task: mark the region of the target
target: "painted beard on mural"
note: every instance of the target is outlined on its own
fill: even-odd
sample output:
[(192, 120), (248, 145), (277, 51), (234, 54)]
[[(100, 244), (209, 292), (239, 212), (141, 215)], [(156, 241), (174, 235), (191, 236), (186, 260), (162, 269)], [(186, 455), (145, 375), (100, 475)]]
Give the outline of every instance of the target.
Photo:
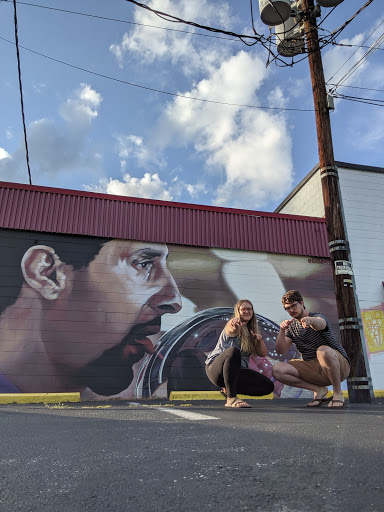
[(106, 396), (118, 394), (128, 388), (134, 378), (133, 366), (143, 358), (147, 354), (151, 355), (154, 354), (154, 347), (151, 341), (147, 336), (155, 334), (160, 331), (161, 321), (160, 315), (150, 322), (140, 325), (135, 325), (118, 346), (108, 349), (99, 357), (82, 369), (78, 378), (80, 387), (87, 387), (97, 394)]
[[(106, 396), (117, 395), (128, 388), (134, 377), (133, 367), (147, 354), (154, 354), (154, 345), (149, 337), (158, 334), (161, 328), (161, 319), (164, 314), (178, 312), (181, 308), (181, 300), (177, 286), (165, 263), (168, 253), (166, 245), (146, 244), (138, 242), (121, 242), (117, 248), (111, 241), (111, 248), (106, 244), (100, 253), (108, 251), (108, 278), (103, 286), (97, 286), (100, 303), (106, 308), (112, 308), (111, 317), (115, 322), (115, 329), (122, 334), (129, 325), (129, 332), (121, 337), (121, 342), (106, 349), (97, 357), (88, 362), (75, 376), (80, 388), (88, 388), (95, 393)], [(124, 302), (111, 307), (109, 297), (111, 293), (117, 293), (120, 301), (124, 298)], [(117, 316), (115, 309), (122, 311)], [(95, 270), (90, 266), (89, 274)], [(99, 256), (95, 260), (97, 266)]]

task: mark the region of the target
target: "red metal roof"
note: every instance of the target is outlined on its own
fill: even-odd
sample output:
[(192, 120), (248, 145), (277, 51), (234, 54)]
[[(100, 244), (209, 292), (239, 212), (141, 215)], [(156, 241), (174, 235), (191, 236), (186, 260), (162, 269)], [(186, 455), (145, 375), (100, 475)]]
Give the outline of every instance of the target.
[(110, 195), (5, 182), (0, 182), (0, 224), (2, 228), (129, 239), (175, 244), (221, 248), (251, 250), (255, 251), (324, 257), (329, 257), (328, 241), (325, 220), (318, 218), (207, 206)]

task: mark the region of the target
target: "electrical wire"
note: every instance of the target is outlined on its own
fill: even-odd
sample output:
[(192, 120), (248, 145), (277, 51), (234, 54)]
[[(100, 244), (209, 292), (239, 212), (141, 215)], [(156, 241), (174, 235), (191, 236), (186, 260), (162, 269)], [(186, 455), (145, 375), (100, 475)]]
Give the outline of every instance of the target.
[[(344, 67), (346, 63), (350, 61), (357, 52), (359, 50), (355, 50), (352, 54), (339, 68), (329, 79), (328, 82), (332, 80), (339, 71)], [(384, 19), (369, 35), (363, 42), (364, 44), (374, 33), (384, 22)], [(373, 46), (371, 45), (369, 48), (370, 48)]]
[[(222, 33), (236, 37), (237, 37), (244, 43), (249, 46), (253, 46), (254, 44), (261, 43), (268, 53), (267, 68), (273, 60), (277, 66), (277, 61), (282, 62), (283, 66), (292, 66), (300, 62), (308, 57), (308, 55), (299, 59), (294, 61), (292, 56), (292, 62), (290, 64), (278, 57), (271, 49), (272, 44), (277, 45), (276, 43), (272, 43), (272, 34), (267, 38), (257, 33), (253, 25), (253, 19), (252, 20), (252, 25), (255, 37), (247, 35), (247, 36), (202, 25), (182, 19), (167, 13), (153, 9), (147, 5), (137, 1), (138, 0), (125, 0), (125, 1), (147, 10), (155, 14), (161, 18), (172, 23), (182, 23), (200, 28), (206, 30)], [(368, 0), (360, 9), (337, 29), (332, 32), (328, 40), (320, 40), (320, 50), (329, 44), (333, 42), (336, 38), (346, 27), (350, 23), (366, 8), (374, 1), (372, 0)], [(251, 6), (251, 18), (253, 18), (252, 5), (252, 0), (250, 0)], [(244, 38), (255, 40), (251, 43), (247, 42)], [(305, 48), (302, 53), (308, 53)], [(271, 55), (273, 57), (271, 61), (269, 59)], [(278, 12), (274, 5), (272, 4), (276, 11)]]
[(26, 156), (26, 160), (28, 172), (29, 180), (29, 184), (32, 185), (31, 171), (30, 169), (29, 156), (27, 136), (24, 107), (23, 96), (22, 82), (21, 75), (21, 67), (19, 50), (18, 35), (18, 28), (17, 15), (16, 0), (13, 0), (14, 10), (14, 22), (15, 42), (17, 59), (18, 69), (18, 75), (20, 96), (21, 108), (23, 127), (25, 146)]
[(370, 104), (375, 106), (384, 107), (384, 100), (380, 100), (369, 98), (363, 98), (351, 96), (344, 95), (337, 93), (333, 96), (338, 99), (343, 99), (347, 100), (366, 104)]
[(384, 42), (384, 34), (382, 34), (371, 46), (370, 48), (350, 69), (337, 83), (330, 91), (331, 93), (335, 92), (337, 88), (353, 74), (364, 62), (370, 55), (376, 51), (376, 47)]
[(332, 37), (334, 38), (338, 36), (355, 18), (373, 2), (373, 0), (368, 0), (356, 13), (347, 20), (339, 27), (332, 32)]
[[(125, 0), (126, 2), (131, 3), (151, 12), (159, 17), (164, 20), (173, 23), (181, 23), (216, 33), (219, 33), (239, 38), (240, 40), (248, 46), (252, 46), (260, 42), (266, 43), (266, 38), (262, 35), (255, 32), (255, 36), (242, 34), (238, 34), (233, 32), (215, 28), (189, 21), (183, 19), (167, 13), (152, 8), (147, 5), (137, 1), (138, 0)], [(253, 42), (247, 42), (248, 39)]]
[[(118, 19), (105, 17), (91, 14), (45, 6), (38, 4), (18, 1), (19, 4), (66, 13), (73, 14), (110, 21), (142, 26), (163, 30), (184, 33), (197, 36), (215, 38), (239, 42), (240, 41), (248, 46), (252, 46), (256, 44), (261, 44), (267, 52), (268, 56), (266, 65), (267, 67), (273, 62), (279, 67), (292, 67), (308, 57), (308, 53), (306, 49), (301, 52), (304, 56), (298, 59), (292, 58), (290, 62), (282, 59), (272, 48), (277, 48), (278, 40), (275, 41), (275, 34), (272, 33), (267, 37), (257, 33), (254, 26), (252, 0), (250, 0), (251, 8), (252, 29), (255, 35), (246, 35), (214, 28), (187, 21), (167, 13), (153, 9), (147, 5), (135, 0), (125, 0), (128, 2), (140, 7), (148, 10), (166, 21), (176, 23), (183, 23), (212, 32), (219, 33), (230, 37), (226, 37), (203, 33), (144, 24)], [(352, 20), (370, 4), (374, 0), (368, 0), (365, 5), (342, 25), (328, 36), (319, 37), (320, 50), (330, 44), (335, 44), (335, 38)], [(323, 31), (325, 30), (321, 26), (324, 21), (333, 11), (340, 4), (336, 4), (317, 27)], [(13, 0), (1, 0), (5, 2), (10, 2)], [(279, 15), (281, 14), (275, 9)]]
[[(283, 67), (292, 66), (308, 58), (311, 52), (306, 49), (302, 52), (304, 56), (295, 60), (292, 55), (292, 62), (288, 63), (272, 51), (271, 46), (277, 46), (277, 42), (273, 40), (275, 34), (265, 37), (257, 33), (254, 26), (252, 0), (250, 0), (252, 25), (255, 36), (246, 35), (214, 28), (187, 21), (167, 13), (153, 9), (147, 5), (135, 0), (124, 0), (128, 2), (150, 11), (165, 20), (174, 23), (183, 23), (206, 30), (231, 36), (229, 39), (233, 41), (240, 40), (248, 46), (261, 43), (268, 53), (267, 68), (273, 61), (277, 67)], [(93, 72), (84, 68), (65, 62), (24, 47), (21, 48), (64, 65), (111, 80), (123, 83), (127, 85), (144, 89), (163, 94), (191, 99), (197, 101), (202, 101), (235, 106), (253, 108), (263, 108), (277, 110), (314, 111), (309, 109), (288, 109), (273, 107), (261, 107), (254, 105), (241, 105), (202, 99), (147, 87), (142, 85), (129, 82), (105, 75)], [(319, 39), (320, 50), (331, 43), (336, 44), (334, 38), (361, 12), (374, 0), (368, 0), (357, 12), (335, 31), (330, 33), (331, 39), (324, 37)], [(141, 25), (141, 24), (127, 21), (70, 11), (23, 2), (18, 3), (26, 5), (75, 14), (125, 23)], [(199, 33), (142, 24), (144, 26), (203, 36), (207, 34), (199, 34)], [(10, 43), (10, 41), (0, 37), (0, 38)], [(331, 12), (337, 7), (336, 5)], [(11, 0), (3, 0), (7, 2)], [(273, 60), (269, 60), (271, 56)], [(252, 40), (252, 42), (246, 40)]]
[[(369, 50), (370, 46), (364, 45), (358, 45), (352, 44), (340, 43), (332, 42), (331, 44), (335, 46), (346, 47), (368, 48)], [(379, 50), (384, 51), (384, 48), (377, 48), (377, 50)]]
[[(225, 37), (195, 32), (152, 25), (135, 22), (113, 18), (105, 17), (81, 12), (62, 9), (31, 3), (26, 2), (22, 2), (18, 0), (18, 4), (50, 10), (64, 13), (77, 15), (87, 17), (109, 21), (152, 28), (167, 31), (177, 32), (189, 34), (191, 35), (232, 41), (239, 42), (239, 39), (234, 38), (230, 37)], [(6, 3), (10, 3), (14, 0), (0, 0)]]
[[(183, 98), (190, 100), (229, 106), (233, 106), (245, 108), (250, 108), (270, 110), (285, 111), (314, 112), (314, 109), (300, 109), (294, 108), (272, 107), (262, 106), (256, 105), (240, 104), (204, 99), (157, 89), (127, 81), (92, 71), (87, 69), (52, 57), (23, 46), (19, 45), (22, 49), (47, 59), (74, 69), (96, 76), (127, 85), (138, 88), (166, 95)], [(0, 39), (8, 43), (13, 44), (13, 42), (0, 36)]]
[[(384, 92), (384, 90), (370, 88), (354, 86), (346, 85), (340, 85), (340, 87), (351, 88), (362, 90), (366, 90), (376, 92)], [(328, 85), (332, 86), (337, 84), (334, 84), (328, 83)]]
[(344, 0), (340, 0), (327, 14), (321, 21), (318, 25), (318, 30), (324, 22), (333, 12), (343, 1)]

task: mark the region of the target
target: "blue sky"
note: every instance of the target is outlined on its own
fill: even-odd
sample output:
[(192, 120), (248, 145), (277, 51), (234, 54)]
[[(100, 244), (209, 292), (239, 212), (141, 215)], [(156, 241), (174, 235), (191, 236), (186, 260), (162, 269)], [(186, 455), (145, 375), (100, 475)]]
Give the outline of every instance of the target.
[[(150, 12), (124, 0), (50, 0), (42, 0), (33, 5), (17, 2), (19, 45), (33, 51), (20, 48), (22, 80), (32, 182), (39, 185), (200, 204), (273, 211), (281, 201), (318, 162), (317, 143), (314, 112), (282, 109), (313, 109), (313, 99), (307, 59), (288, 67), (266, 66), (268, 53), (261, 45), (247, 46), (238, 40), (192, 35), (184, 31), (215, 35), (186, 25), (166, 22)], [(0, 180), (28, 183), (15, 48), (14, 39), (13, 3), (1, 1), (0, 6), (1, 86), (0, 103)], [(378, 106), (339, 99), (331, 115), (335, 160), (383, 167), (384, 145), (384, 109)], [(369, 46), (382, 36), (384, 27), (384, 6), (382, 0), (374, 0), (338, 37), (337, 42), (356, 46), (327, 46), (322, 53), (326, 79), (336, 84), (368, 50), (358, 45)], [(145, 0), (151, 7), (200, 24), (252, 35), (249, 0)], [(379, 49), (367, 58), (343, 84), (366, 89), (338, 88), (337, 92), (359, 97), (383, 99), (383, 94), (368, 89), (384, 89), (384, 51)], [(322, 9), (324, 35), (337, 28), (365, 4), (367, 0), (346, 0), (333, 10)], [(235, 105), (202, 102), (127, 85), (123, 82), (176, 94)], [(254, 4), (255, 26), (258, 33), (269, 35), (269, 28), (260, 22), (257, 0)], [(93, 16), (83, 16), (39, 7), (35, 5), (78, 12)], [(283, 110), (249, 108), (236, 105), (255, 105), (278, 108)], [(152, 26), (181, 30), (170, 31)], [(104, 20), (102, 16), (120, 21)]]

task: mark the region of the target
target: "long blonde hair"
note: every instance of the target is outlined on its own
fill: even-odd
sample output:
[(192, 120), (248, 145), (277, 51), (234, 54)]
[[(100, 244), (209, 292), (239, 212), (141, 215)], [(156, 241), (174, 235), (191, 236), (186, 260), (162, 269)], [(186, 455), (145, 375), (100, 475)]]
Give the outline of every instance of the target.
[(246, 299), (242, 299), (237, 302), (234, 307), (234, 314), (235, 318), (240, 318), (240, 309), (243, 303), (248, 302), (252, 307), (253, 313), (252, 318), (248, 321), (246, 325), (241, 326), (241, 328), (239, 336), (241, 344), (241, 351), (247, 354), (254, 355), (258, 355), (258, 344), (254, 337), (251, 335), (251, 331), (256, 334), (259, 332), (257, 319), (256, 318), (252, 303)]

